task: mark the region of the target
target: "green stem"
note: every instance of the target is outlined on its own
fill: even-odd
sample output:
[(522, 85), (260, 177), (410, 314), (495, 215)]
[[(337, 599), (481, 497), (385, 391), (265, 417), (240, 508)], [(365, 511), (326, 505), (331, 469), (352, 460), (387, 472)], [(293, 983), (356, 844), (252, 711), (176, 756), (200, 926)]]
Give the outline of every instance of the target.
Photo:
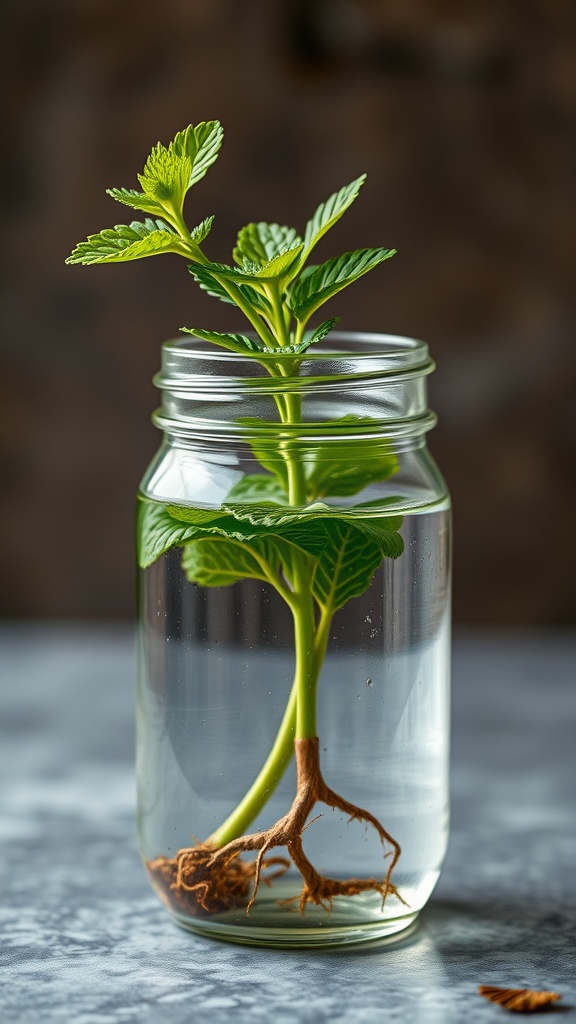
[(294, 557), (294, 585), (299, 601), (294, 611), (297, 697), (297, 710), (295, 739), (315, 738), (316, 734), (316, 687), (319, 671), (314, 654), (315, 642), (315, 626), (314, 605), (310, 587), (310, 582), (307, 563), (302, 559)]
[[(315, 615), (308, 560), (296, 554), (293, 561), (293, 576), (294, 594), (297, 600), (293, 613), (294, 617), (297, 697), (296, 738), (312, 738), (316, 736), (316, 686), (319, 668), (314, 655), (315, 629)], [(300, 460), (292, 456), (287, 463), (290, 505), (301, 506), (306, 503), (306, 480), (303, 466)], [(286, 395), (287, 414), (291, 423), (302, 422), (302, 400), (299, 394)]]
[(215, 272), (212, 272), (213, 277), (222, 285), (253, 326), (261, 339), (268, 347), (272, 348), (276, 347), (276, 340), (273, 334), (266, 325), (261, 317), (257, 314), (243, 297), (238, 287), (232, 282), (219, 275)]
[[(331, 614), (324, 608), (316, 629), (314, 600), (312, 596), (309, 563), (305, 556), (295, 553), (292, 564), (292, 594), (284, 596), (291, 609), (294, 621), (295, 661), (295, 675), (289, 698), (279, 730), (269, 755), (249, 790), (234, 810), (206, 841), (219, 848), (243, 834), (261, 811), (276, 788), (293, 756), (295, 738), (312, 738), (316, 736), (316, 689), (327, 645)], [(306, 503), (306, 478), (304, 468), (297, 452), (286, 450), (286, 465), (288, 480), (288, 498), (291, 505), (298, 507)], [(276, 395), (281, 421), (290, 425), (302, 422), (301, 396), (294, 394)], [(275, 301), (275, 328), (281, 343), (289, 343), (289, 337), (280, 306)], [(222, 281), (231, 296), (233, 286)]]

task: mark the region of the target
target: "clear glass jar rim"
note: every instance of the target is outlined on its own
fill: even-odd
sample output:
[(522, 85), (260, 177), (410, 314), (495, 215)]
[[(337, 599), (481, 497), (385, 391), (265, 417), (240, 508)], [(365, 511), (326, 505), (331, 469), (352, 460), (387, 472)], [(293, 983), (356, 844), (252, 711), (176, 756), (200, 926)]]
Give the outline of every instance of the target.
[[(298, 358), (298, 376), (276, 378), (275, 385), (281, 384), (283, 390), (294, 383), (298, 388), (315, 383), (326, 383), (330, 380), (379, 379), (404, 379), (429, 373), (435, 368), (429, 354), (428, 345), (420, 340), (388, 334), (365, 332), (333, 332), (327, 339), (313, 346)], [(225, 384), (227, 388), (248, 383), (252, 386), (263, 387), (272, 382), (263, 364), (268, 361), (278, 364), (295, 361), (294, 353), (278, 351), (267, 353), (236, 353), (192, 337), (182, 337), (165, 342), (162, 348), (162, 369), (153, 379), (158, 388), (171, 390), (199, 386), (203, 389)]]

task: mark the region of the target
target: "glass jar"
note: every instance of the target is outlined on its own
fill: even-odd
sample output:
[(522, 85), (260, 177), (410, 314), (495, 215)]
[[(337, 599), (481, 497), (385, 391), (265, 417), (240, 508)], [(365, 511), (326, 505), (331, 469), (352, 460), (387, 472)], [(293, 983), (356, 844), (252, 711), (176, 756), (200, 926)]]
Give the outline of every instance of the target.
[(448, 717), (450, 646), (450, 516), (448, 491), (424, 441), (436, 418), (427, 408), (426, 376), (434, 367), (424, 343), (394, 336), (341, 333), (297, 358), (276, 352), (268, 361), (222, 351), (191, 338), (166, 343), (156, 384), (162, 390), (162, 406), (153, 419), (163, 432), (163, 444), (143, 479), (139, 501), (139, 673), (137, 711), (138, 822), (141, 851), (154, 888), (178, 923), (210, 936), (245, 943), (300, 947), (356, 942), (398, 934), (414, 922), (437, 882), (446, 847), (448, 822)]

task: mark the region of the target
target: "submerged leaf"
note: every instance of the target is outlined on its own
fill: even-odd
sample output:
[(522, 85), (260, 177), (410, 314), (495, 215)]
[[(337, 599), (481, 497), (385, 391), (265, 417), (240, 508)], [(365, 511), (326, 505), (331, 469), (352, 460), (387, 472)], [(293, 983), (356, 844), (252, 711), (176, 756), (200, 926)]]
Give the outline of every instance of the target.
[(214, 587), (230, 585), (244, 578), (267, 580), (269, 578), (251, 552), (244, 547), (242, 543), (223, 537), (201, 537), (185, 545), (182, 557), (182, 566), (189, 580), (203, 586)]
[(244, 579), (257, 579), (282, 589), (283, 585), (282, 578), (291, 584), (295, 558), (310, 558), (305, 550), (295, 546), (291, 540), (284, 536), (268, 534), (240, 542), (222, 537), (201, 537), (186, 545), (182, 559), (182, 566), (189, 580), (204, 586), (215, 587), (230, 585)]
[(153, 564), (162, 554), (174, 547), (182, 545), (194, 535), (195, 527), (173, 518), (164, 504), (150, 501), (141, 501), (138, 506), (137, 525), (137, 553), (138, 563), (141, 568), (146, 568)]
[(285, 488), (277, 477), (263, 474), (247, 474), (236, 484), (232, 488), (226, 497), (227, 502), (238, 502), (243, 503), (268, 501), (282, 503), (287, 501), (287, 496)]
[(373, 421), (370, 417), (348, 415), (330, 423), (334, 430), (331, 440), (311, 444), (303, 456), (307, 485), (307, 495), (309, 502), (324, 497), (344, 497), (356, 494), (376, 482), (382, 482), (398, 472), (399, 462), (390, 445), (378, 439), (360, 435), (339, 438), (338, 434), (343, 428), (355, 431), (360, 426), (369, 428)]
[(376, 539), (369, 536), (360, 528), (348, 522), (336, 519), (325, 525), (328, 533), (328, 541), (319, 558), (312, 582), (313, 595), (321, 605), (335, 611), (345, 605), (348, 601), (364, 592), (370, 584), (373, 574), (382, 561), (383, 555), (381, 547)]

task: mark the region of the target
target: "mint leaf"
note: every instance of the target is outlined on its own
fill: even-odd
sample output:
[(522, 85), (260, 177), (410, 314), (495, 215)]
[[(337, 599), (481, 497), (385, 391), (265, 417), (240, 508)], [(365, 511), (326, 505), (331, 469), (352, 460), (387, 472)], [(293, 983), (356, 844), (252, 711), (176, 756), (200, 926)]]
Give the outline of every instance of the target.
[(252, 353), (265, 351), (264, 343), (258, 338), (252, 338), (242, 335), (201, 330), (182, 327), (180, 330), (199, 338), (213, 343), (232, 351), (243, 353)]
[(336, 223), (357, 197), (358, 193), (366, 178), (365, 173), (357, 179), (330, 196), (327, 200), (318, 207), (313, 216), (306, 226), (304, 238), (304, 250), (303, 261), (307, 258), (314, 247), (323, 235)]
[(165, 211), (164, 206), (157, 200), (150, 196), (132, 189), (121, 188), (121, 189), (112, 188), (105, 190), (107, 194), (117, 201), (134, 209), (157, 215), (164, 215)]
[(139, 192), (131, 189), (108, 189), (107, 193), (123, 204), (154, 214), (164, 214), (169, 220), (177, 219), (181, 213), (185, 196), (189, 188), (204, 176), (208, 168), (217, 158), (223, 136), (223, 129), (218, 121), (201, 122), (196, 126), (191, 125), (177, 134), (167, 147), (159, 143), (154, 146), (147, 160), (142, 173), (137, 176), (143, 191)]
[[(356, 494), (375, 482), (382, 482), (396, 473), (399, 467), (398, 459), (388, 445), (368, 437), (338, 438), (336, 431), (332, 440), (312, 445), (303, 457), (307, 484), (307, 499), (312, 501), (325, 497), (344, 497)], [(331, 426), (338, 429), (366, 424), (367, 429), (373, 422), (371, 418), (349, 415), (331, 422)]]
[(381, 563), (383, 557), (381, 548), (377, 541), (350, 523), (336, 520), (325, 525), (328, 535), (328, 542), (319, 557), (312, 581), (312, 591), (316, 600), (325, 608), (335, 611), (343, 606), (351, 599), (363, 593), (369, 586), (375, 571)]
[[(237, 306), (235, 299), (231, 297), (229, 293), (221, 282), (202, 264), (192, 264), (187, 268), (202, 289), (212, 296), (224, 302)], [(267, 299), (248, 284), (235, 282), (236, 287), (245, 303), (270, 318), (272, 314), (272, 308)]]
[(334, 317), (323, 321), (317, 328), (308, 330), (304, 334), (302, 342), (298, 345), (290, 346), (290, 349), (298, 353), (303, 353), (313, 344), (318, 342), (327, 336), (337, 322), (338, 318)]
[(209, 526), (221, 520), (226, 518), (228, 514), (220, 509), (203, 509), (190, 506), (185, 506), (169, 504), (164, 506), (169, 514), (174, 518), (180, 521), (198, 526)]
[(190, 536), (204, 536), (217, 535), (243, 541), (251, 539), (261, 533), (262, 529), (257, 525), (244, 522), (236, 519), (223, 507), (219, 509), (200, 509), (189, 506), (166, 505), (166, 510), (171, 517), (179, 522), (194, 526), (197, 532)]
[(296, 521), (287, 525), (277, 528), (278, 532), (277, 536), (280, 536), (295, 547), (305, 552), (314, 558), (318, 557), (328, 543), (328, 536), (323, 521), (312, 521), (300, 522)]
[(222, 506), (223, 513), (231, 516), (240, 521), (247, 521), (256, 527), (273, 530), (296, 522), (301, 524), (328, 519), (335, 519), (350, 520), (358, 517), (355, 507), (343, 508), (339, 506), (331, 506), (319, 501), (306, 506), (299, 507), (281, 504), (271, 501), (263, 501), (258, 503), (234, 502), (225, 501)]
[(293, 286), (290, 301), (292, 312), (299, 321), (306, 321), (314, 311), (331, 297), (395, 254), (396, 250), (392, 249), (378, 248), (352, 251), (330, 260), (319, 266), (306, 268), (302, 273)]
[(263, 280), (285, 279), (294, 270), (299, 261), (300, 255), (303, 249), (303, 242), (294, 245), (289, 249), (276, 255), (263, 265), (257, 272), (257, 276)]
[(186, 506), (174, 506), (141, 498), (138, 505), (137, 522), (137, 547), (138, 563), (141, 568), (146, 568), (173, 547), (178, 547), (195, 538), (214, 535), (241, 540), (253, 538), (259, 531), (252, 525), (245, 525), (235, 520), (225, 512), (218, 510), (198, 509)]
[(202, 221), (199, 225), (192, 229), (190, 233), (193, 241), (197, 244), (199, 244), (206, 238), (210, 231), (214, 220), (214, 216), (209, 216)]
[(228, 514), (241, 521), (246, 521), (256, 527), (265, 528), (272, 530), (287, 524), (299, 521), (309, 514), (311, 509), (317, 509), (320, 503), (316, 506), (309, 506), (306, 510), (270, 501), (263, 501), (258, 503), (234, 502), (223, 502), (222, 509)]
[(167, 148), (158, 142), (153, 148), (147, 159), (143, 172), (137, 176), (144, 194), (160, 204), (167, 213), (181, 210), (186, 192), (189, 185), (192, 168), (192, 162), (190, 158), (181, 148), (177, 151), (172, 142)]
[(133, 260), (163, 252), (183, 253), (181, 239), (162, 221), (148, 218), (143, 222), (134, 221), (129, 225), (119, 225), (89, 236), (87, 240), (78, 244), (66, 261), (69, 264), (115, 263)]
[(260, 267), (264, 266), (277, 256), (283, 254), (301, 244), (302, 240), (294, 228), (262, 222), (248, 224), (238, 232), (237, 244), (233, 252), (233, 257), (236, 263), (242, 267), (245, 259)]
[(230, 585), (244, 578), (260, 579), (265, 581), (269, 578), (252, 554), (242, 544), (224, 537), (204, 537), (186, 545), (182, 557), (182, 566), (189, 581), (208, 587), (214, 587)]
[(231, 503), (238, 502), (244, 503), (268, 501), (281, 503), (287, 501), (287, 494), (285, 489), (278, 477), (261, 474), (247, 474), (236, 484), (232, 488), (226, 497), (226, 501)]
[(146, 499), (139, 501), (137, 524), (137, 547), (139, 564), (143, 569), (149, 566), (167, 551), (197, 538), (214, 537), (222, 537), (231, 540), (250, 541), (267, 531), (264, 528), (246, 521), (238, 520), (224, 509), (200, 509), (189, 506), (168, 505)]
[[(250, 437), (249, 444), (256, 458), (262, 467), (275, 475), (287, 496), (288, 490), (288, 474), (285, 460), (281, 456), (277, 438), (268, 439), (264, 437)], [(270, 425), (267, 422), (256, 417), (239, 417), (237, 421), (240, 425), (258, 429)]]
[(174, 519), (170, 514), (164, 504), (143, 500), (138, 504), (137, 523), (137, 553), (138, 563), (141, 568), (146, 568), (153, 564), (160, 556), (173, 547), (182, 545), (195, 534), (196, 527)]
[[(225, 264), (211, 262), (202, 266), (201, 274), (208, 274), (228, 280), (241, 285), (249, 284), (261, 286), (273, 281), (281, 281), (287, 277), (298, 261), (302, 250), (302, 243), (285, 252), (280, 254), (263, 265), (244, 259), (242, 268), (232, 267)], [(192, 263), (191, 270), (193, 274), (197, 273), (196, 264)]]
[(380, 518), (372, 517), (354, 521), (358, 529), (377, 543), (381, 553), (381, 557), (398, 558), (404, 551), (404, 542), (399, 532), (403, 520), (401, 516)]
[(178, 132), (168, 148), (180, 159), (188, 158), (192, 167), (198, 152), (198, 143), (194, 126), (190, 124), (183, 130)]
[[(271, 535), (252, 539), (242, 543), (220, 537), (202, 537), (185, 546), (182, 559), (182, 566), (189, 580), (204, 586), (215, 587), (229, 585), (246, 578), (258, 579), (277, 587), (281, 586), (281, 576), (291, 583), (295, 558), (309, 557), (306, 552), (296, 547), (284, 537)], [(310, 560), (310, 573), (314, 565)]]
[(194, 129), (197, 152), (192, 162), (192, 171), (189, 183), (189, 187), (196, 183), (204, 177), (208, 169), (217, 159), (223, 139), (223, 128), (218, 120), (199, 122)]

